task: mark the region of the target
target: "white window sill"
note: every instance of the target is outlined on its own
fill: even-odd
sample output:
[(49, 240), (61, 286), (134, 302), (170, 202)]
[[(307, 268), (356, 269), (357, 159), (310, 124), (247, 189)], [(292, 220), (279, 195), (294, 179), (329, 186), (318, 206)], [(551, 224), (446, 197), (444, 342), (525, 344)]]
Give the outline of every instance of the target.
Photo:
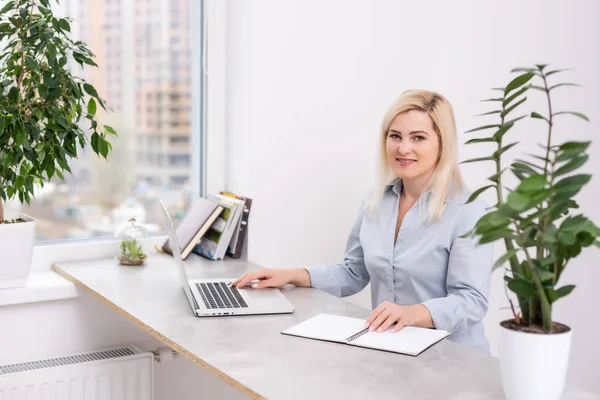
[[(6, 306), (66, 299), (78, 297), (78, 290), (74, 284), (51, 270), (52, 263), (62, 261), (74, 261), (114, 256), (119, 248), (119, 240), (106, 240), (98, 241), (90, 240), (72, 242), (66, 241), (58, 244), (40, 245), (34, 246), (34, 250), (31, 269), (25, 286), (17, 288), (0, 289), (0, 307)], [(141, 242), (147, 254), (154, 251), (154, 245), (161, 247), (166, 239), (165, 235), (145, 238)]]
[(5, 289), (0, 289), (0, 306), (23, 304), (73, 298), (78, 297), (78, 292), (75, 285), (53, 271), (49, 270), (42, 270), (40, 271), (31, 271), (28, 278), (27, 282), (24, 287)]

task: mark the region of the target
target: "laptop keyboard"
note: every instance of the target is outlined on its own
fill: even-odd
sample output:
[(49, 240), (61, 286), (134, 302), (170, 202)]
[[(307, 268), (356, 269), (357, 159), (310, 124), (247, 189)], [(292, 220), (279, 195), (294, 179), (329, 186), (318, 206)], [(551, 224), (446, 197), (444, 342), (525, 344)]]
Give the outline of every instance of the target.
[(228, 285), (224, 282), (209, 282), (207, 283), (196, 283), (196, 286), (206, 307), (209, 309), (236, 308), (247, 308), (248, 306), (237, 289)]

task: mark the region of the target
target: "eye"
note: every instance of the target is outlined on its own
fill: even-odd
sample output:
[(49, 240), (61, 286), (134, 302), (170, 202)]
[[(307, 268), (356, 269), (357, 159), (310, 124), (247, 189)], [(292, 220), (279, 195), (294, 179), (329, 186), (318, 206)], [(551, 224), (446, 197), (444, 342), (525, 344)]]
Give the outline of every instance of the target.
[(426, 139), (425, 137), (421, 135), (418, 135), (414, 137), (416, 141), (421, 141)]
[(396, 133), (393, 133), (393, 132), (389, 134), (389, 137), (393, 139), (401, 139), (401, 136)]

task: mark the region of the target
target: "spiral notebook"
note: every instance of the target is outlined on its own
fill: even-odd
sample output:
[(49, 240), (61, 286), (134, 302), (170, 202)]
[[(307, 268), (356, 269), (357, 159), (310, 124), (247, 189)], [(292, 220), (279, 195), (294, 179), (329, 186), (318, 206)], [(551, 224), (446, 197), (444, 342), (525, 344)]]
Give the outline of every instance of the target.
[(367, 320), (336, 315), (322, 313), (314, 317), (281, 332), (283, 334), (319, 340), (328, 341), (362, 347), (415, 356), (437, 343), (449, 335), (449, 332), (442, 330), (408, 326), (404, 327), (398, 332), (390, 333), (391, 328), (384, 332), (370, 332), (364, 327)]

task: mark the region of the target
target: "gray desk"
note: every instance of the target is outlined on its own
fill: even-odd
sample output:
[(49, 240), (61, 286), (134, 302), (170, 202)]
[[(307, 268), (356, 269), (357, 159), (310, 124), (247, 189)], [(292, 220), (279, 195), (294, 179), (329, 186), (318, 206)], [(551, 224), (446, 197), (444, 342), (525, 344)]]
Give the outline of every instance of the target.
[[(287, 287), (282, 290), (297, 310), (294, 314), (282, 315), (196, 318), (192, 314), (178, 280), (172, 257), (160, 254), (149, 257), (144, 267), (118, 266), (114, 259), (93, 260), (82, 262), (58, 263), (52, 267), (57, 272), (131, 320), (153, 336), (229, 384), (252, 398), (287, 399), (459, 399), (464, 400), (503, 399), (497, 360), (446, 340), (430, 348), (417, 357), (408, 356), (283, 335), (280, 331), (322, 312), (365, 318), (370, 314), (368, 310), (315, 289)], [(214, 262), (192, 255), (187, 262), (189, 278), (237, 277), (248, 269), (257, 269), (256, 265), (242, 261), (232, 260)], [(597, 398), (571, 388), (564, 398), (582, 400)]]

